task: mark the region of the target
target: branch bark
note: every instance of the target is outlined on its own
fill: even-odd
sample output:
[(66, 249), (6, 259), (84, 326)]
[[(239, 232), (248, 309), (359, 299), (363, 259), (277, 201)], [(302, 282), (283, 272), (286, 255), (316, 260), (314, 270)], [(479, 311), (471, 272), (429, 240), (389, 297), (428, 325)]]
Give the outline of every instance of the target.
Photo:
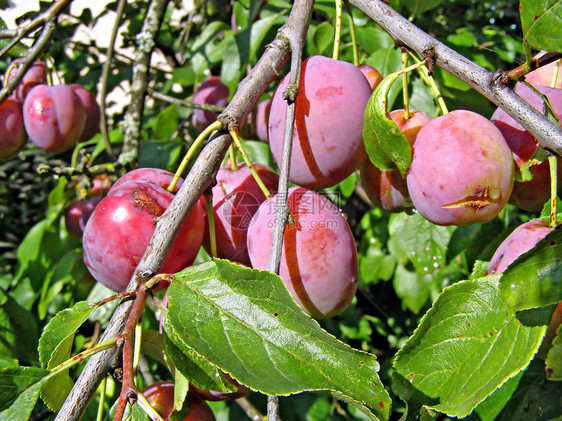
[(435, 64), (465, 82), (501, 108), (530, 132), (543, 148), (562, 156), (562, 130), (560, 126), (552, 122), (525, 101), (509, 87), (500, 83), (501, 72), (493, 73), (479, 66), (445, 45), (417, 27), (386, 4), (380, 0), (350, 0), (350, 3), (362, 11), (374, 21), (397, 42), (406, 45), (422, 56), (428, 52), (434, 54)]

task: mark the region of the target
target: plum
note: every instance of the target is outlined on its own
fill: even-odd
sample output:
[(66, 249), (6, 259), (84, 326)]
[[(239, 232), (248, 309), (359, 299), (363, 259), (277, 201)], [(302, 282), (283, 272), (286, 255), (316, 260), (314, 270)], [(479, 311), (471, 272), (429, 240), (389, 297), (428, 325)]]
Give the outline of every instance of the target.
[[(193, 102), (196, 104), (206, 104), (224, 107), (228, 104), (229, 91), (228, 87), (221, 82), (221, 78), (218, 76), (211, 76), (200, 85), (193, 97)], [(218, 114), (210, 111), (206, 111), (199, 109), (194, 109), (192, 118), (193, 124), (198, 130), (202, 131), (211, 124), (216, 121)]]
[(253, 126), (255, 133), (255, 137), (259, 140), (264, 142), (268, 142), (268, 125), (269, 115), (271, 107), (272, 98), (268, 98), (258, 103), (255, 109), (253, 116)]
[[(332, 186), (340, 182), (357, 169), (366, 157), (362, 136), (364, 111), (372, 90), (363, 73), (353, 64), (320, 56), (312, 56), (303, 61), (296, 105), (296, 113), (291, 160), (290, 181), (301, 186), (313, 189), (319, 189)], [(283, 94), (289, 82), (287, 75), (278, 86), (274, 94), (269, 117), (268, 130), (269, 141), (273, 157), (278, 166), (281, 162), (287, 102), (283, 99)]]
[[(143, 167), (128, 172), (115, 181), (109, 190), (110, 192), (118, 188), (123, 184), (129, 181), (145, 181), (154, 183), (165, 189), (167, 189), (171, 183), (174, 177), (174, 174), (166, 170), (157, 168)], [(175, 194), (177, 192), (183, 183), (183, 179), (180, 177), (177, 182), (174, 189)]]
[(15, 99), (10, 97), (4, 100), (0, 105), (0, 161), (6, 161), (16, 156), (25, 146), (28, 140), (24, 125), (22, 111), (22, 103)]
[[(118, 292), (126, 288), (155, 231), (154, 218), (161, 216), (173, 199), (173, 195), (158, 184), (145, 181), (128, 181), (108, 193), (96, 207), (84, 229), (83, 240), (84, 261), (94, 279), (111, 289)], [(204, 229), (203, 207), (199, 201), (186, 220), (172, 246), (167, 258), (162, 265), (162, 273), (175, 273), (192, 264), (202, 244)], [(159, 288), (167, 286), (162, 284)]]
[(382, 81), (383, 77), (379, 71), (375, 68), (369, 65), (365, 64), (363, 64), (358, 67), (361, 72), (363, 73), (370, 85), (373, 91), (377, 86), (381, 81)]
[(53, 86), (43, 85), (37, 85), (29, 92), (23, 105), (23, 116), (26, 131), (31, 141), (44, 150), (55, 153), (61, 153), (75, 146), (80, 139), (86, 123), (86, 113), (80, 98), (69, 85), (62, 84)]
[(91, 199), (79, 201), (74, 201), (65, 212), (65, 226), (70, 235), (77, 238), (81, 238), (83, 234), (85, 226), (88, 220), (96, 207), (102, 199), (102, 197), (95, 197)]
[(80, 84), (70, 84), (71, 87), (80, 98), (86, 113), (86, 120), (84, 129), (80, 141), (83, 142), (89, 140), (100, 131), (101, 111), (94, 95)]
[[(525, 80), (529, 83), (534, 86), (544, 86), (549, 87), (562, 88), (562, 71), (559, 71), (555, 84), (553, 86), (553, 80), (554, 74), (556, 67), (560, 66), (560, 60), (550, 63), (535, 70), (525, 75)], [(545, 53), (545, 50), (539, 54), (535, 57), (539, 57)]]
[[(411, 203), (408, 191), (406, 179), (402, 176), (397, 168), (386, 171), (382, 171), (372, 164), (367, 158), (360, 168), (360, 179), (365, 192), (374, 205), (388, 212), (400, 212), (414, 207)], [(427, 122), (431, 120), (425, 113), (417, 111), (410, 111), (410, 119), (404, 119), (405, 112), (402, 108), (398, 110), (394, 110), (389, 113), (390, 118), (397, 124), (399, 128), (405, 135), (410, 145), (413, 146), (418, 132)]]
[(505, 206), (513, 188), (514, 176), (514, 163), (511, 151), (500, 131), (486, 118), (474, 112), (465, 110), (457, 110), (433, 119), (423, 126), (417, 135), (413, 150), (413, 159), (406, 178), (411, 199), (418, 212), (431, 222), (440, 225), (464, 225), (476, 222), (487, 222), (494, 218)]
[[(358, 278), (358, 269), (356, 248), (353, 236), (345, 218), (337, 207), (325, 197), (314, 191), (300, 187), (293, 187), (288, 190), (289, 211), (292, 219), (285, 229), (279, 274), (288, 290), (299, 305), (314, 318), (324, 318), (333, 316), (343, 312), (348, 306), (356, 293)], [(270, 200), (262, 203), (256, 213), (248, 230), (247, 245), (252, 267), (260, 269), (268, 269), (278, 195)]]
[[(32, 64), (15, 88), (12, 95), (19, 101), (23, 103), (29, 91), (37, 85), (43, 84), (47, 83), (46, 67), (44, 61), (37, 61)], [(22, 60), (21, 58), (15, 60), (9, 68), (5, 79), (7, 84), (13, 78), (19, 69)]]
[[(149, 386), (142, 390), (142, 393), (151, 405), (165, 420), (169, 420), (171, 414), (174, 409), (174, 383), (170, 381), (160, 381)], [(189, 412), (187, 417), (183, 418), (183, 421), (214, 421), (215, 417), (213, 412), (209, 405), (202, 399), (190, 390), (186, 398), (189, 403)]]
[(533, 248), (540, 240), (553, 230), (549, 223), (541, 220), (533, 220), (520, 225), (503, 241), (495, 252), (490, 262), (488, 269), (488, 274), (494, 274), (503, 272), (516, 258)]
[[(550, 196), (550, 174), (548, 161), (538, 162), (532, 162), (532, 158), (539, 144), (533, 136), (502, 109), (498, 108), (492, 115), (491, 120), (503, 134), (513, 154), (515, 162), (516, 171), (520, 172), (528, 168), (532, 179), (526, 181), (516, 180), (509, 202), (522, 209), (533, 212), (539, 212)], [(535, 86), (538, 91), (547, 96), (557, 116), (562, 117), (562, 89), (551, 88), (542, 86)], [(543, 104), (541, 97), (525, 84), (517, 83), (514, 91), (535, 108), (542, 112)], [(558, 159), (559, 163), (559, 179), (562, 168), (562, 160)]]
[[(212, 197), (217, 253), (217, 257), (233, 260), (246, 265), (250, 264), (246, 243), (248, 227), (255, 213), (260, 205), (266, 198), (245, 163), (238, 165), (238, 170), (233, 170), (229, 167), (221, 167), (218, 171), (216, 177), (216, 184), (212, 189)], [(262, 164), (252, 163), (269, 192), (276, 192), (278, 183), (278, 175), (270, 168)], [(209, 230), (205, 230), (204, 247), (209, 253), (211, 250), (210, 245)]]

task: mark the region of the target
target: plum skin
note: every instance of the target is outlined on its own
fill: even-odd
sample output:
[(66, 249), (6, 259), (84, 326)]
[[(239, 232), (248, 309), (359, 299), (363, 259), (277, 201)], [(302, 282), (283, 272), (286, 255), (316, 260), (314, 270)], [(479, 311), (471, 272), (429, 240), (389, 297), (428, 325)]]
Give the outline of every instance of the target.
[(100, 131), (101, 111), (94, 95), (80, 84), (70, 84), (71, 87), (80, 98), (85, 110), (86, 116), (86, 120), (80, 141), (83, 142), (89, 140)]
[(533, 220), (520, 225), (503, 241), (495, 252), (490, 262), (488, 269), (488, 274), (495, 274), (503, 272), (516, 258), (533, 248), (540, 240), (553, 230), (549, 223), (541, 220)]
[[(220, 167), (216, 176), (216, 184), (212, 189), (212, 199), (217, 253), (217, 257), (235, 261), (250, 266), (250, 260), (247, 249), (247, 232), (249, 223), (262, 202), (267, 199), (259, 187), (246, 164), (238, 164), (238, 170), (233, 170), (229, 167)], [(279, 178), (277, 174), (269, 167), (262, 164), (252, 163), (267, 188), (272, 193), (276, 192)], [(204, 244), (206, 251), (211, 252), (209, 230), (205, 229)]]
[(39, 147), (49, 152), (61, 153), (73, 147), (79, 141), (86, 123), (86, 114), (80, 98), (69, 85), (36, 85), (28, 94), (23, 105), (23, 114), (25, 129), (30, 139)]
[(476, 222), (487, 222), (494, 218), (505, 206), (512, 191), (514, 179), (514, 164), (512, 154), (501, 132), (486, 118), (474, 112), (465, 110), (456, 110), (432, 120), (422, 127), (417, 136), (413, 149), (412, 164), (406, 177), (409, 193), (415, 208), (429, 221), (438, 225), (464, 225)]
[(13, 98), (7, 98), (0, 105), (0, 161), (8, 160), (16, 156), (26, 145), (28, 138), (24, 126), (21, 103)]
[[(14, 98), (23, 103), (29, 91), (37, 85), (43, 84), (47, 84), (47, 78), (45, 62), (41, 61), (36, 61), (30, 67), (16, 86), (12, 94)], [(13, 66), (6, 75), (6, 84), (15, 76), (20, 66), (23, 59), (15, 59), (12, 64)]]
[[(289, 207), (293, 222), (288, 225), (285, 230), (279, 273), (288, 290), (299, 305), (315, 319), (331, 317), (342, 312), (348, 307), (356, 292), (358, 279), (358, 269), (356, 247), (350, 228), (338, 208), (326, 198), (311, 190), (299, 187), (291, 187), (288, 192)], [(248, 251), (253, 268), (267, 269), (273, 235), (276, 206), (278, 195), (263, 203), (256, 213), (248, 230)]]
[[(107, 287), (118, 292), (125, 290), (154, 233), (154, 218), (161, 215), (173, 200), (173, 195), (158, 185), (153, 183), (142, 181), (130, 181), (109, 192), (96, 207), (85, 227), (83, 237), (84, 262), (95, 279)], [(195, 258), (202, 243), (204, 228), (203, 209), (199, 201), (191, 212), (179, 233), (161, 270), (165, 273), (175, 273), (190, 265)], [(161, 284), (159, 290), (167, 285)]]
[[(222, 83), (220, 76), (211, 76), (200, 85), (193, 97), (193, 102), (196, 104), (203, 104), (216, 105), (225, 108), (228, 103), (229, 90), (227, 86)], [(211, 124), (216, 121), (218, 114), (210, 111), (206, 111), (199, 109), (194, 109), (192, 118), (193, 124), (198, 130), (202, 131)]]
[[(315, 189), (327, 188), (340, 182), (357, 169), (366, 157), (362, 136), (364, 110), (373, 91), (363, 73), (353, 64), (320, 56), (312, 56), (303, 61), (296, 105), (296, 113), (291, 160), (290, 181), (300, 186)], [(282, 98), (289, 81), (287, 75), (277, 87), (272, 100), (268, 126), (268, 137), (273, 157), (279, 166), (281, 161), (286, 109), (286, 101)]]
[[(166, 420), (168, 420), (174, 408), (174, 383), (170, 381), (160, 381), (149, 386), (142, 390), (142, 393), (154, 409)], [(189, 414), (182, 421), (214, 421), (215, 417), (213, 412), (209, 405), (201, 398), (190, 390), (186, 397), (190, 404)]]

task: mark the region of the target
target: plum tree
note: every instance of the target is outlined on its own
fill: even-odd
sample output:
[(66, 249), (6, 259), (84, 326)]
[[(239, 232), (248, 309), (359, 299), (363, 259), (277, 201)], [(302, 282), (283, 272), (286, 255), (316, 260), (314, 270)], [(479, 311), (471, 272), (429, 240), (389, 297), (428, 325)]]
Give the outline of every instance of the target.
[[(245, 163), (236, 165), (239, 167), (235, 170), (229, 167), (221, 167), (218, 171), (216, 177), (216, 184), (212, 189), (212, 197), (217, 257), (229, 259), (247, 265), (251, 263), (248, 255), (246, 242), (247, 238), (247, 231), (254, 215), (260, 205), (266, 198)], [(276, 192), (278, 181), (278, 175), (270, 168), (261, 164), (253, 163), (254, 167), (267, 189), (271, 192)], [(209, 230), (205, 230), (204, 245), (207, 251), (211, 251)]]
[[(549, 165), (547, 159), (541, 162), (534, 159), (534, 154), (538, 147), (538, 143), (533, 136), (502, 109), (498, 108), (491, 117), (492, 122), (497, 126), (504, 136), (513, 154), (516, 170), (521, 175), (516, 179), (509, 202), (522, 209), (534, 212), (540, 211), (550, 196), (550, 174)], [(547, 97), (557, 116), (562, 116), (562, 89), (553, 88), (537, 85), (536, 89)], [(538, 94), (524, 84), (518, 83), (515, 88), (516, 92), (535, 108), (542, 111), (543, 107), (543, 100)]]
[[(388, 212), (401, 212), (414, 207), (411, 203), (406, 180), (397, 168), (385, 171), (382, 171), (366, 159), (360, 168), (360, 179), (365, 192), (374, 205)], [(397, 124), (399, 128), (405, 135), (410, 145), (413, 146), (418, 132), (430, 119), (425, 113), (417, 111), (411, 111), (409, 119), (404, 119), (404, 109), (400, 110), (394, 110), (389, 113), (390, 118)]]
[[(96, 207), (85, 227), (83, 237), (84, 261), (95, 280), (113, 290), (122, 291), (126, 288), (154, 232), (154, 219), (162, 214), (173, 199), (173, 195), (159, 185), (151, 182), (133, 180), (120, 184), (116, 183), (108, 194)], [(199, 201), (183, 226), (162, 268), (164, 272), (174, 273), (192, 264), (202, 243), (204, 228), (203, 209)], [(163, 282), (160, 288), (166, 287)]]
[(62, 84), (53, 86), (43, 85), (37, 85), (29, 91), (23, 105), (23, 116), (25, 129), (31, 141), (44, 150), (55, 153), (61, 153), (73, 147), (81, 138), (86, 122), (86, 114), (80, 98), (70, 86)]
[(486, 118), (470, 111), (456, 110), (433, 119), (422, 127), (417, 136), (413, 150), (412, 164), (407, 176), (407, 186), (414, 206), (426, 219), (438, 225), (464, 225), (476, 222), (487, 222), (494, 218), (505, 206), (512, 191), (514, 179), (514, 165), (511, 152), (501, 132)]
[[(343, 180), (359, 167), (366, 155), (362, 138), (363, 114), (372, 89), (361, 71), (355, 66), (349, 63), (320, 56), (312, 56), (303, 61), (298, 94), (296, 102), (296, 118), (294, 128), (290, 180), (294, 183), (307, 188), (320, 189), (335, 185)], [(272, 101), (269, 119), (268, 134), (272, 155), (279, 166), (281, 157), (286, 110), (283, 94), (290, 80), (286, 76), (277, 87)]]
[[(229, 91), (228, 87), (221, 82), (221, 78), (218, 76), (212, 76), (205, 80), (198, 88), (193, 97), (193, 102), (196, 104), (208, 104), (223, 107), (227, 105), (228, 101)], [(213, 112), (199, 109), (194, 109), (192, 118), (194, 126), (200, 130), (204, 129), (216, 120), (218, 114)]]
[[(284, 243), (279, 274), (294, 299), (307, 312), (316, 318), (326, 318), (340, 313), (347, 308), (356, 292), (358, 279), (357, 255), (352, 233), (344, 217), (336, 206), (325, 197), (311, 190), (300, 187), (289, 188), (288, 196), (291, 221), (284, 232)], [(254, 268), (267, 269), (269, 261), (269, 253), (272, 241), (275, 213), (278, 196), (274, 196), (271, 200), (262, 203), (256, 213), (248, 230), (247, 242), (249, 257)]]
[(28, 138), (25, 130), (22, 113), (21, 103), (15, 99), (11, 98), (7, 98), (0, 106), (0, 161), (8, 160), (16, 156), (26, 145)]

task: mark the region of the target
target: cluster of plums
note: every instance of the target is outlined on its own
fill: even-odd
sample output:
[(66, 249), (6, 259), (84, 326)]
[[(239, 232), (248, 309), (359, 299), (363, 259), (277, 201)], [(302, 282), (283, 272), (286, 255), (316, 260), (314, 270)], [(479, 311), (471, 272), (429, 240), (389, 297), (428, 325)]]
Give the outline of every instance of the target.
[[(47, 70), (44, 62), (38, 61), (33, 64), (20, 81), (10, 96), (0, 106), (0, 160), (4, 161), (15, 157), (24, 147), (29, 139), (40, 148), (52, 153), (61, 153), (70, 149), (80, 142), (91, 139), (99, 130), (100, 118), (100, 109), (93, 94), (78, 84), (47, 85)], [(21, 58), (12, 63), (5, 76), (5, 83), (9, 82), (19, 70)]]
[[(396, 169), (383, 172), (372, 164), (366, 154), (363, 136), (363, 117), (366, 105), (381, 76), (373, 67), (357, 67), (352, 64), (319, 56), (311, 56), (303, 62), (296, 109), (290, 179), (295, 185), (288, 192), (290, 218), (285, 230), (279, 274), (294, 300), (314, 318), (332, 317), (345, 310), (355, 295), (359, 278), (355, 242), (345, 217), (335, 205), (316, 190), (334, 186), (359, 169), (363, 188), (373, 203), (387, 212), (398, 212), (414, 208), (432, 223), (443, 225), (462, 225), (492, 220), (509, 201), (529, 211), (540, 211), (549, 194), (549, 178), (542, 174), (545, 165), (530, 161), (538, 144), (527, 132), (500, 110), (489, 120), (471, 111), (457, 110), (433, 119), (420, 112), (412, 111), (406, 120), (404, 110), (394, 110), (389, 115), (412, 147), (412, 163), (405, 177)], [(162, 268), (162, 272), (175, 273), (191, 265), (202, 246), (210, 253), (214, 247), (217, 256), (258, 269), (268, 269), (276, 214), (278, 176), (272, 168), (258, 163), (252, 164), (273, 198), (267, 199), (245, 163), (220, 167), (211, 193), (214, 227), (213, 242), (203, 199), (197, 203), (181, 229)], [(84, 262), (95, 279), (115, 291), (123, 291), (127, 286), (154, 233), (154, 220), (163, 214), (183, 182), (180, 178), (173, 192), (168, 190), (174, 176), (170, 172), (153, 168), (141, 168), (125, 174), (96, 198), (85, 218), (79, 221), (77, 232), (83, 231)], [(271, 98), (258, 103), (253, 124), (259, 139), (269, 142), (274, 159), (279, 166), (282, 150), (286, 103), (282, 96), (289, 81), (284, 78)], [(531, 248), (552, 229), (547, 223), (533, 221), (518, 228), (497, 251), (490, 264), (489, 273), (499, 273), (520, 254)], [(228, 90), (216, 76), (200, 85), (193, 102), (226, 105)], [(173, 383), (160, 383), (145, 391), (146, 397), (166, 419), (172, 408)], [(215, 419), (203, 400), (210, 400), (190, 391), (192, 413), (202, 413), (201, 419)], [(192, 123), (201, 131), (216, 119), (216, 114), (195, 110)], [(560, 89), (538, 86), (539, 90), (547, 96), (560, 116)], [(542, 102), (534, 92), (521, 85), (515, 90), (538, 108)], [(529, 170), (533, 177), (530, 181), (515, 178), (517, 169)], [(34, 95), (34, 87), (25, 103)]]

